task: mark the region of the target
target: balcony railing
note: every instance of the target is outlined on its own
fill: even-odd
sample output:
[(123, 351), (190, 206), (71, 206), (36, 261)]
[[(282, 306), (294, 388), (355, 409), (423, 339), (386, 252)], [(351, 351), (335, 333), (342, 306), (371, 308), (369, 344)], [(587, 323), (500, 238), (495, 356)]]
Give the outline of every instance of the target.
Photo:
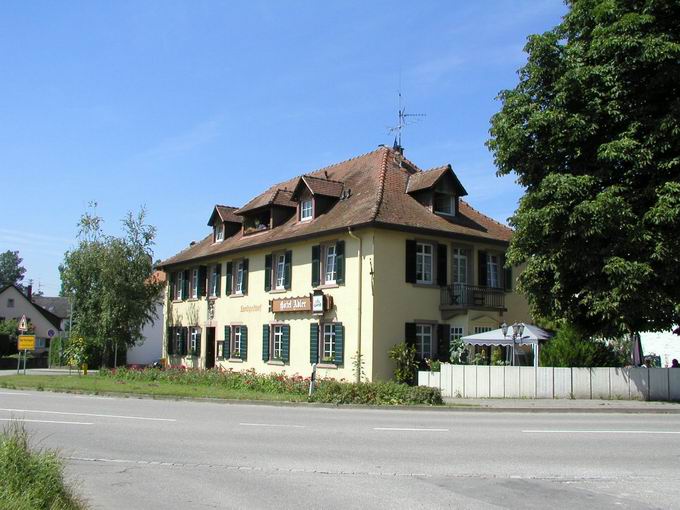
[(498, 288), (493, 288), (469, 285), (467, 284), (455, 283), (441, 288), (440, 309), (460, 309), (475, 308), (498, 309), (505, 309), (505, 290)]

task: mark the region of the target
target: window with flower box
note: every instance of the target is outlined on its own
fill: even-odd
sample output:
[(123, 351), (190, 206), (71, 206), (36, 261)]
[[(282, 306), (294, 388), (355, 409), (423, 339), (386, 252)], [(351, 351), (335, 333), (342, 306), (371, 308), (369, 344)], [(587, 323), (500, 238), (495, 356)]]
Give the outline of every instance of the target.
[(262, 351), (262, 359), (266, 362), (275, 362), (288, 363), (290, 350), (290, 326), (287, 324), (263, 324)]
[(344, 363), (344, 327), (342, 323), (336, 322), (323, 322), (319, 323), (310, 323), (310, 363), (315, 363), (341, 365)]

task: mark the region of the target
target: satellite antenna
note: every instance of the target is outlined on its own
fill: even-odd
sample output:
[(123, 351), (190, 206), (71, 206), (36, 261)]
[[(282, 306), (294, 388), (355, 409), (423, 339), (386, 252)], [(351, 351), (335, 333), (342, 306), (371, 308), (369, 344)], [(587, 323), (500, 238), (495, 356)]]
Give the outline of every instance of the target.
[(405, 108), (402, 104), (402, 95), (400, 90), (398, 96), (399, 100), (398, 123), (396, 126), (389, 129), (389, 133), (396, 133), (395, 137), (394, 146), (394, 150), (403, 150), (402, 141), (402, 130), (408, 125), (418, 121), (418, 119), (426, 116), (426, 114), (418, 113), (407, 113)]

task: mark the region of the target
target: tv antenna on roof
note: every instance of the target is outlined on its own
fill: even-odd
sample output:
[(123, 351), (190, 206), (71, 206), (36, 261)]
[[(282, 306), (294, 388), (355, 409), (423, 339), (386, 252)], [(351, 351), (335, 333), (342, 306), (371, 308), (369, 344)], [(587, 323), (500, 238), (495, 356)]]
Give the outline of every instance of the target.
[(415, 122), (421, 118), (426, 116), (426, 114), (420, 113), (407, 113), (405, 108), (402, 104), (402, 95), (400, 90), (398, 96), (399, 100), (398, 119), (398, 124), (395, 126), (389, 129), (389, 133), (396, 133), (393, 148), (396, 150), (403, 150), (402, 141), (402, 131), (406, 126)]

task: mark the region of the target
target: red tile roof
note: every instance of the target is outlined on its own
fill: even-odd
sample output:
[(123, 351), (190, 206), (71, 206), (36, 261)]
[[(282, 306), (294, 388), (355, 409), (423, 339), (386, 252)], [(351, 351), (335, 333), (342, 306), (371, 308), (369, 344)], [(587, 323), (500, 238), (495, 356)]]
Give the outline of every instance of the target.
[(338, 181), (333, 181), (326, 178), (322, 178), (309, 175), (303, 175), (301, 178), (296, 190), (304, 183), (313, 195), (319, 195), (337, 198), (341, 196), (343, 190), (344, 184)]
[[(415, 175), (431, 173), (421, 171), (398, 152), (386, 147), (381, 147), (374, 151), (305, 175), (311, 181), (334, 181), (343, 184), (344, 193), (328, 212), (308, 222), (298, 222), (295, 214), (283, 224), (273, 229), (247, 235), (239, 232), (219, 243), (212, 243), (212, 234), (161, 263), (162, 267), (239, 251), (258, 246), (283, 243), (295, 239), (318, 236), (354, 227), (373, 226), (408, 231), (436, 234), (450, 237), (474, 239), (505, 243), (509, 242), (512, 232), (510, 228), (478, 212), (461, 199), (457, 217), (447, 218), (434, 214), (407, 193), (410, 178)], [(273, 204), (294, 206), (291, 196), (301, 177), (296, 178), (274, 185), (234, 213), (239, 214)]]
[(225, 222), (236, 223), (242, 223), (242, 218), (233, 213), (238, 209), (236, 207), (219, 205), (216, 205), (212, 213), (208, 223), (209, 226), (213, 226), (215, 217), (217, 214), (221, 221)]

